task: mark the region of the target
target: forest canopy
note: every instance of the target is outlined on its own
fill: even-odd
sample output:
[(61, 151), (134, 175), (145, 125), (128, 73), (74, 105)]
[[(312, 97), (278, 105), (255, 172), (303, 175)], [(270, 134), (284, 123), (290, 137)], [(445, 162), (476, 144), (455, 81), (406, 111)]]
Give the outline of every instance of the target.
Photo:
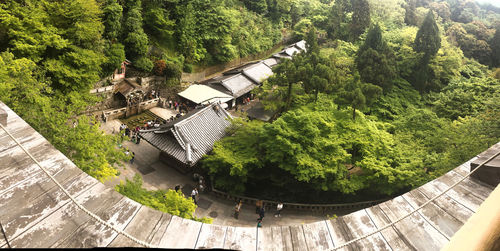
[(225, 138), (215, 144), (213, 152), (204, 159), (202, 165), (214, 178), (214, 187), (232, 193), (278, 200), (325, 203), (350, 201), (382, 197), (407, 191), (441, 175), (500, 140), (500, 128), (498, 123), (500, 92), (496, 55), (493, 51), (500, 40), (496, 39), (500, 11), (489, 5), (479, 5), (471, 1), (423, 1), (419, 0), (365, 1), (351, 1), (337, 0), (330, 3), (323, 22), (315, 22), (310, 18), (300, 19), (294, 29), (296, 35), (307, 40), (309, 51), (283, 62), (273, 69), (274, 74), (255, 92), (267, 108), (276, 111), (277, 115), (271, 123), (238, 119), (228, 132), (231, 136)]

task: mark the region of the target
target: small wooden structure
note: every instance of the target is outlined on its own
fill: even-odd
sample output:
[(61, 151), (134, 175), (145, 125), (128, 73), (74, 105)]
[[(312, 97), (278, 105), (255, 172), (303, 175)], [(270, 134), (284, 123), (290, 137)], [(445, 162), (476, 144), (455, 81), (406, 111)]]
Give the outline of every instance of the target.
[[(496, 158), (487, 163), (471, 176), (486, 183), (493, 186), (497, 186), (500, 182), (500, 158)], [(475, 160), (471, 163), (471, 171), (477, 168), (479, 165), (490, 157), (499, 152), (500, 152), (500, 144), (497, 144), (480, 154), (480, 157)]]
[(113, 74), (112, 77), (112, 81), (118, 81), (124, 79), (126, 75), (126, 66), (131, 64), (131, 62), (127, 60), (126, 60), (121, 63), (120, 68), (116, 69)]

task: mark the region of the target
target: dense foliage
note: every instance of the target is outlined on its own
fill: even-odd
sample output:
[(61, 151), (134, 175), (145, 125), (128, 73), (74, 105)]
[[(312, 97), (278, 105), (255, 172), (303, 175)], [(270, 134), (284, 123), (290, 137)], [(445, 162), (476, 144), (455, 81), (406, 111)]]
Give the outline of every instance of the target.
[(142, 177), (137, 173), (132, 180), (125, 179), (127, 181), (121, 183), (115, 187), (115, 190), (124, 195), (140, 203), (149, 207), (172, 215), (176, 215), (186, 219), (190, 219), (206, 223), (212, 223), (212, 218), (198, 218), (193, 215), (195, 211), (196, 207), (191, 198), (186, 198), (180, 191), (178, 192), (171, 190), (166, 191), (162, 190), (156, 190), (152, 191), (144, 189), (142, 186), (143, 182)]
[[(480, 6), (470, 1), (434, 1), (412, 0), (369, 1), (368, 5), (355, 1), (338, 0), (331, 3), (328, 22), (298, 21), (295, 34), (307, 40), (309, 51), (283, 62), (273, 69), (275, 74), (256, 92), (268, 109), (278, 111), (272, 123), (236, 120), (229, 131), (230, 135), (215, 144), (214, 151), (203, 160), (203, 166), (214, 178), (214, 186), (227, 191), (272, 199), (308, 202), (336, 202), (350, 200), (342, 194), (356, 195), (359, 200), (404, 192), (444, 173), (462, 163), (500, 140), (500, 127), (498, 121), (500, 101), (500, 83), (492, 67), (496, 65), (497, 40), (491, 39), (499, 34), (493, 30), (499, 22), (500, 10), (490, 6)], [(373, 24), (363, 25), (356, 12), (368, 10)], [(323, 43), (318, 49), (318, 41)]]
[(103, 135), (94, 119), (86, 116), (77, 116), (98, 99), (88, 94), (92, 84), (98, 81), (102, 68), (107, 63), (103, 55), (104, 43), (102, 35), (104, 27), (99, 18), (102, 13), (96, 1), (26, 1), (22, 4), (17, 1), (4, 1), (0, 6), (0, 35), (2, 43), (0, 47), (0, 100), (10, 107), (84, 171), (102, 181), (115, 176), (118, 171), (113, 166), (128, 157), (116, 147), (120, 139), (114, 136)]
[[(127, 57), (135, 68), (147, 74), (152, 73), (168, 77), (165, 86), (177, 85), (183, 71), (190, 72), (199, 66), (222, 63), (271, 49), (286, 36), (292, 40), (307, 39), (308, 52), (283, 62), (272, 70), (276, 73), (256, 91), (266, 107), (278, 111), (274, 121), (268, 124), (251, 121), (237, 120), (228, 137), (215, 144), (214, 153), (203, 160), (203, 167), (213, 175), (215, 187), (248, 194), (266, 191), (270, 198), (289, 194), (306, 199), (328, 198), (330, 193), (383, 195), (403, 192), (443, 173), (475, 155), (500, 139), (499, 118), (500, 40), (500, 8), (467, 0), (334, 0), (71, 0), (22, 1), (6, 0), (0, 3), (0, 98), (83, 170), (102, 181), (118, 174), (114, 165), (127, 158), (118, 146), (120, 139), (102, 134), (95, 119), (84, 115), (86, 108), (98, 100), (88, 93), (94, 83), (113, 72)], [(143, 192), (137, 180), (130, 184), (145, 200), (159, 208), (164, 201), (152, 192)], [(174, 204), (185, 202), (174, 198)]]

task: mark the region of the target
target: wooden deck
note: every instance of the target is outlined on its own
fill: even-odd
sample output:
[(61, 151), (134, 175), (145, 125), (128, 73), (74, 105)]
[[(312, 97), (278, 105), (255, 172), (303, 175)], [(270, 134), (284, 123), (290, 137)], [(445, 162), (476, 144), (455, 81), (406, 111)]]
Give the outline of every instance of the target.
[[(130, 200), (84, 173), (4, 104), (0, 102), (0, 108), (8, 112), (7, 128), (31, 153), (69, 192), (81, 204), (104, 220), (138, 239), (159, 247), (170, 248), (216, 248), (246, 250), (327, 250), (380, 228), (413, 210), (444, 190), (470, 172), (470, 161), (454, 169), (443, 176), (420, 187), (386, 202), (334, 219), (293, 226), (268, 226), (261, 228), (252, 228), (212, 225), (188, 220), (154, 210)], [(140, 245), (96, 221), (76, 206), (8, 136), (4, 131), (0, 129), (0, 222), (5, 230), (5, 237), (0, 230), (0, 248), (7, 248), (7, 239), (12, 247), (27, 248), (136, 247)], [(489, 195), (494, 187), (468, 177), (466, 180), (414, 214), (391, 227), (339, 250), (438, 250), (443, 247)]]

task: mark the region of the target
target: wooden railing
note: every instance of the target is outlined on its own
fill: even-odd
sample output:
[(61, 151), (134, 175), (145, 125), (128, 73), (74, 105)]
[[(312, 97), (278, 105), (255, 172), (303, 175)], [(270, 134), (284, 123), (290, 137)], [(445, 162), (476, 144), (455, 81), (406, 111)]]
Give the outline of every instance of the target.
[[(283, 202), (282, 201), (284, 208), (300, 210), (316, 211), (318, 212), (332, 210), (339, 210), (360, 209), (372, 206), (388, 200), (389, 199), (382, 199), (380, 200), (374, 200), (359, 202), (351, 203), (329, 204), (313, 204), (293, 203)], [(248, 204), (255, 205), (259, 199), (248, 197), (236, 195), (232, 195), (212, 188), (211, 191), (216, 196), (223, 198), (227, 200), (237, 201), (241, 200), (243, 203)], [(279, 202), (275, 201), (265, 200), (261, 200), (266, 208), (275, 208)]]

